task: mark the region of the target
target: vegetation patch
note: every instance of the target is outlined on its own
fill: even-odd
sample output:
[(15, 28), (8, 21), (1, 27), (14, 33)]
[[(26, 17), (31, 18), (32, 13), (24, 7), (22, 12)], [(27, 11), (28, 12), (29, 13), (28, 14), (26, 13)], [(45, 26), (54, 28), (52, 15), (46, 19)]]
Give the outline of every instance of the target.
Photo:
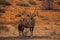
[(35, 1), (33, 0), (28, 0), (28, 2), (32, 5), (37, 5)]
[(5, 13), (5, 10), (4, 9), (0, 9), (0, 14), (3, 13)]
[(7, 6), (12, 5), (10, 3), (4, 0), (0, 0), (0, 5), (4, 5)]
[(60, 5), (60, 1), (56, 3), (58, 4), (59, 5)]
[(16, 5), (20, 6), (29, 7), (29, 5), (27, 3), (23, 2), (17, 2)]

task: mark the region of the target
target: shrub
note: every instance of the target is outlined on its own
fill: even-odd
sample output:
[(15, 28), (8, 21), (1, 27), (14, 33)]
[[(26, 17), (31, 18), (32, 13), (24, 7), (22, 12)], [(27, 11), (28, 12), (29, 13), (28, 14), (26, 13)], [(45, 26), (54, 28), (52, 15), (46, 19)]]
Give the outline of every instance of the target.
[(4, 0), (0, 0), (0, 5), (4, 5), (7, 6), (12, 5), (10, 3)]
[(17, 2), (16, 5), (20, 6), (29, 7), (29, 5), (27, 3), (23, 2)]
[(0, 9), (0, 13), (5, 13), (5, 10), (4, 9)]
[(28, 0), (28, 2), (32, 5), (36, 5), (36, 2), (33, 0)]
[(58, 5), (60, 5), (60, 2), (57, 2)]

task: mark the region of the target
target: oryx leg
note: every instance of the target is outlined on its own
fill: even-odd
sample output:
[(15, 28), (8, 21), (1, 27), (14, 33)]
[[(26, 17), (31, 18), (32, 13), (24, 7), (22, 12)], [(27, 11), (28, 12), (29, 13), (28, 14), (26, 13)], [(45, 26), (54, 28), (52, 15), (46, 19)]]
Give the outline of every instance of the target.
[(31, 27), (30, 29), (31, 35), (32, 38), (33, 34), (34, 27)]

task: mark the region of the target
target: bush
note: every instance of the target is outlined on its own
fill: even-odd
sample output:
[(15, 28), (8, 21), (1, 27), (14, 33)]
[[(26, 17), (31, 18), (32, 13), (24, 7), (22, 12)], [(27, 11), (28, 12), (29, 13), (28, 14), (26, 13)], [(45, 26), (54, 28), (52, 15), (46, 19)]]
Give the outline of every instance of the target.
[(28, 2), (32, 5), (36, 5), (36, 2), (33, 0), (28, 0)]
[(7, 6), (12, 5), (8, 2), (3, 0), (0, 0), (0, 5), (4, 5)]
[(16, 5), (20, 6), (29, 7), (29, 5), (24, 2), (17, 2)]
[(60, 2), (57, 2), (58, 5), (60, 5)]
[(0, 13), (5, 13), (5, 10), (4, 9), (0, 9)]

